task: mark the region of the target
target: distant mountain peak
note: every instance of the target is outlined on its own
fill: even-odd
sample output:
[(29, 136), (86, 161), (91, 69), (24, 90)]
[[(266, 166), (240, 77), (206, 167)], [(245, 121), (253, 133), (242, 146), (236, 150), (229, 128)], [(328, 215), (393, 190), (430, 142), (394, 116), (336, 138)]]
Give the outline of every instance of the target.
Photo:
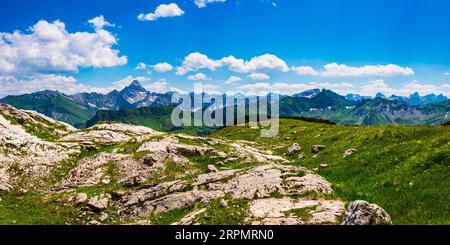
[(317, 88), (313, 89), (312, 89), (304, 91), (300, 93), (295, 94), (292, 96), (297, 97), (310, 98), (314, 97), (320, 93), (321, 93), (321, 89)]
[(126, 89), (130, 90), (146, 92), (146, 89), (141, 85), (139, 81), (135, 80), (122, 90), (122, 91), (124, 90), (128, 90)]

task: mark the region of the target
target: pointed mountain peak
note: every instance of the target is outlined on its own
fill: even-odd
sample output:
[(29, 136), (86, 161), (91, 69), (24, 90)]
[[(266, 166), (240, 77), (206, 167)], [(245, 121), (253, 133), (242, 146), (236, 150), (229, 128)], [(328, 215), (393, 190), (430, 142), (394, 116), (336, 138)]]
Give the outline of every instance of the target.
[(375, 95), (375, 98), (386, 98), (386, 97), (383, 93), (379, 92)]
[(147, 90), (141, 85), (139, 81), (135, 80), (126, 87), (120, 91), (122, 94), (125, 93), (132, 93), (147, 92)]
[(140, 83), (139, 81), (135, 80), (127, 87), (130, 88), (131, 88), (139, 90), (144, 89)]

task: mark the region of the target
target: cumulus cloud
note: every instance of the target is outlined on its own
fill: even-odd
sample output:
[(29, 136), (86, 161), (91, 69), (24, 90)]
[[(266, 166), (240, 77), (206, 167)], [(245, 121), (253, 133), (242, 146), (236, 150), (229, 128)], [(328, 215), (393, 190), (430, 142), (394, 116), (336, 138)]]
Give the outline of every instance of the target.
[(270, 78), (271, 77), (266, 74), (262, 73), (252, 73), (248, 76), (253, 80), (269, 80)]
[(197, 6), (198, 8), (202, 8), (206, 7), (206, 5), (211, 3), (218, 2), (224, 2), (227, 0), (195, 0), (194, 2)]
[(184, 62), (183, 60), (182, 66), (177, 67), (177, 71), (176, 74), (179, 75), (183, 75), (189, 72), (196, 71), (200, 69), (204, 69), (215, 70), (218, 68), (222, 67), (222, 65), (220, 61), (216, 61), (211, 59), (207, 56), (203, 54), (196, 52), (192, 53), (185, 57)]
[(101, 30), (105, 27), (114, 27), (115, 25), (116, 24), (112, 24), (105, 20), (104, 16), (102, 15), (97, 17), (96, 17), (88, 21), (96, 30)]
[(144, 14), (142, 13), (138, 15), (138, 19), (142, 21), (154, 21), (160, 18), (172, 17), (181, 16), (185, 13), (178, 5), (174, 3), (169, 3), (171, 4), (162, 4), (157, 7), (153, 13)]
[(143, 70), (147, 69), (147, 65), (145, 63), (141, 62), (135, 67), (135, 70)]
[(270, 54), (266, 54), (259, 56), (255, 57), (248, 61), (242, 59), (238, 59), (233, 56), (224, 57), (224, 58), (217, 60), (212, 59), (205, 55), (198, 52), (190, 54), (186, 56), (181, 66), (177, 67), (177, 75), (183, 75), (189, 72), (195, 71), (203, 69), (215, 70), (222, 67), (228, 67), (229, 70), (240, 73), (253, 73), (257, 71), (261, 71), (274, 70), (285, 72), (290, 71), (286, 63), (286, 62), (274, 55)]
[(408, 67), (401, 67), (397, 65), (392, 64), (386, 65), (370, 65), (359, 67), (353, 67), (342, 64), (331, 63), (324, 66), (324, 71), (320, 74), (325, 77), (352, 77), (375, 76), (407, 76), (414, 75), (414, 71)]
[(202, 81), (211, 80), (211, 78), (207, 77), (205, 74), (201, 73), (197, 73), (197, 74), (189, 76), (188, 79), (188, 80), (197, 81)]
[(313, 68), (309, 66), (295, 66), (291, 67), (291, 71), (292, 70), (299, 75), (319, 75), (319, 72), (318, 72)]
[(38, 91), (48, 90), (59, 91), (63, 93), (69, 94), (73, 94), (81, 92), (95, 92), (104, 93), (110, 90), (108, 89), (110, 88), (94, 87), (78, 83), (74, 77), (70, 76), (65, 76), (50, 74), (43, 75), (38, 75), (31, 77), (27, 79), (18, 79), (13, 76), (0, 76), (0, 98), (4, 97), (8, 95), (16, 95), (32, 93)]
[(203, 84), (202, 86), (203, 92), (210, 94), (222, 94), (218, 89), (222, 86), (211, 84)]
[(162, 73), (170, 71), (174, 69), (172, 65), (166, 62), (161, 62), (163, 63), (159, 63), (152, 66), (155, 71)]
[(27, 75), (60, 72), (77, 72), (80, 67), (111, 67), (127, 64), (127, 57), (118, 55), (120, 51), (112, 47), (118, 43), (116, 37), (111, 33), (103, 29), (106, 26), (112, 26), (101, 16), (88, 21), (95, 28), (95, 32), (79, 32), (71, 33), (67, 31), (64, 23), (58, 20), (50, 23), (44, 20), (39, 21), (34, 25), (25, 33), (17, 30), (12, 33), (0, 33), (0, 74), (19, 74), (23, 76)]
[(163, 81), (159, 81), (152, 83), (148, 85), (144, 86), (148, 91), (156, 92), (157, 93), (164, 93), (170, 91), (170, 88), (167, 82)]
[(249, 62), (242, 59), (238, 59), (233, 56), (224, 57), (220, 62), (224, 65), (229, 67), (230, 70), (240, 73), (249, 73), (254, 72), (260, 70), (276, 70), (284, 72), (290, 71), (286, 63), (286, 62), (274, 55), (270, 54), (266, 54), (252, 58)]
[(231, 76), (223, 83), (228, 84), (232, 84), (236, 82), (242, 81), (242, 78), (240, 77), (235, 76)]

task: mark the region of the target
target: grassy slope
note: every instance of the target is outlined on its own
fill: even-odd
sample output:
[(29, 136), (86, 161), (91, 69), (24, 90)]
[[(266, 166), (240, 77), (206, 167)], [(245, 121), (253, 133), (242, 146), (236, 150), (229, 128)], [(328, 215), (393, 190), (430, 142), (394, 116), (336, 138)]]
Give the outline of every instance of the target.
[[(302, 146), (305, 155), (304, 159), (295, 159), (295, 164), (306, 166), (313, 169), (323, 163), (328, 164), (329, 168), (320, 171), (320, 174), (333, 183), (333, 187), (337, 196), (347, 201), (361, 199), (378, 204), (387, 210), (391, 216), (395, 224), (450, 224), (450, 167), (450, 127), (373, 126), (369, 127), (347, 126), (340, 126), (306, 122), (292, 119), (282, 119), (280, 133), (276, 139), (259, 137), (261, 131), (244, 127), (229, 127), (214, 133), (210, 137), (221, 137), (235, 140), (240, 139), (259, 142), (261, 146), (273, 149), (279, 154), (283, 154), (292, 143), (297, 142)], [(314, 158), (310, 150), (314, 144), (322, 144), (327, 147)], [(349, 158), (344, 159), (343, 154), (348, 148), (355, 148), (359, 151)]]
[(173, 107), (167, 106), (160, 106), (158, 107), (143, 107), (135, 109), (126, 109), (115, 111), (98, 111), (95, 116), (86, 123), (86, 127), (90, 127), (96, 124), (107, 121), (111, 121), (129, 124), (146, 126), (158, 131), (183, 133), (195, 135), (206, 135), (213, 131), (213, 128), (203, 127), (175, 127), (172, 125), (171, 118)]
[(96, 109), (85, 107), (74, 102), (67, 98), (60, 96), (30, 95), (22, 95), (20, 96), (12, 96), (2, 99), (2, 103), (6, 103), (11, 105), (19, 109), (33, 110), (54, 118), (61, 121), (71, 124), (78, 127), (84, 125), (84, 123), (94, 115)]

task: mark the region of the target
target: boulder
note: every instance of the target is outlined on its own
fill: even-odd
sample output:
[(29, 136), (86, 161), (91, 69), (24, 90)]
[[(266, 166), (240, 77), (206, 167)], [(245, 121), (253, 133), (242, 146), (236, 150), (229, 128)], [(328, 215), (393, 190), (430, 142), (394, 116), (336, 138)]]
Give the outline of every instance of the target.
[(287, 152), (287, 156), (291, 156), (296, 153), (302, 150), (301, 149), (301, 148), (299, 144), (298, 143), (294, 143), (291, 147), (288, 148)]
[(392, 224), (391, 218), (387, 212), (376, 204), (371, 204), (365, 201), (360, 200), (350, 203), (350, 204), (346, 212), (345, 212), (343, 225), (381, 225)]
[(89, 198), (88, 202), (88, 206), (89, 206), (94, 209), (99, 210), (103, 210), (107, 208), (109, 203), (109, 199), (106, 195), (102, 194), (101, 195)]
[(343, 158), (346, 158), (352, 155), (357, 152), (357, 150), (352, 148), (347, 150), (346, 150), (343, 156)]
[(313, 153), (318, 153), (324, 149), (325, 149), (325, 146), (323, 145), (314, 145), (311, 150)]
[(83, 193), (79, 193), (75, 198), (75, 204), (79, 205), (82, 204), (87, 203), (85, 202), (89, 199), (88, 198), (87, 194)]

